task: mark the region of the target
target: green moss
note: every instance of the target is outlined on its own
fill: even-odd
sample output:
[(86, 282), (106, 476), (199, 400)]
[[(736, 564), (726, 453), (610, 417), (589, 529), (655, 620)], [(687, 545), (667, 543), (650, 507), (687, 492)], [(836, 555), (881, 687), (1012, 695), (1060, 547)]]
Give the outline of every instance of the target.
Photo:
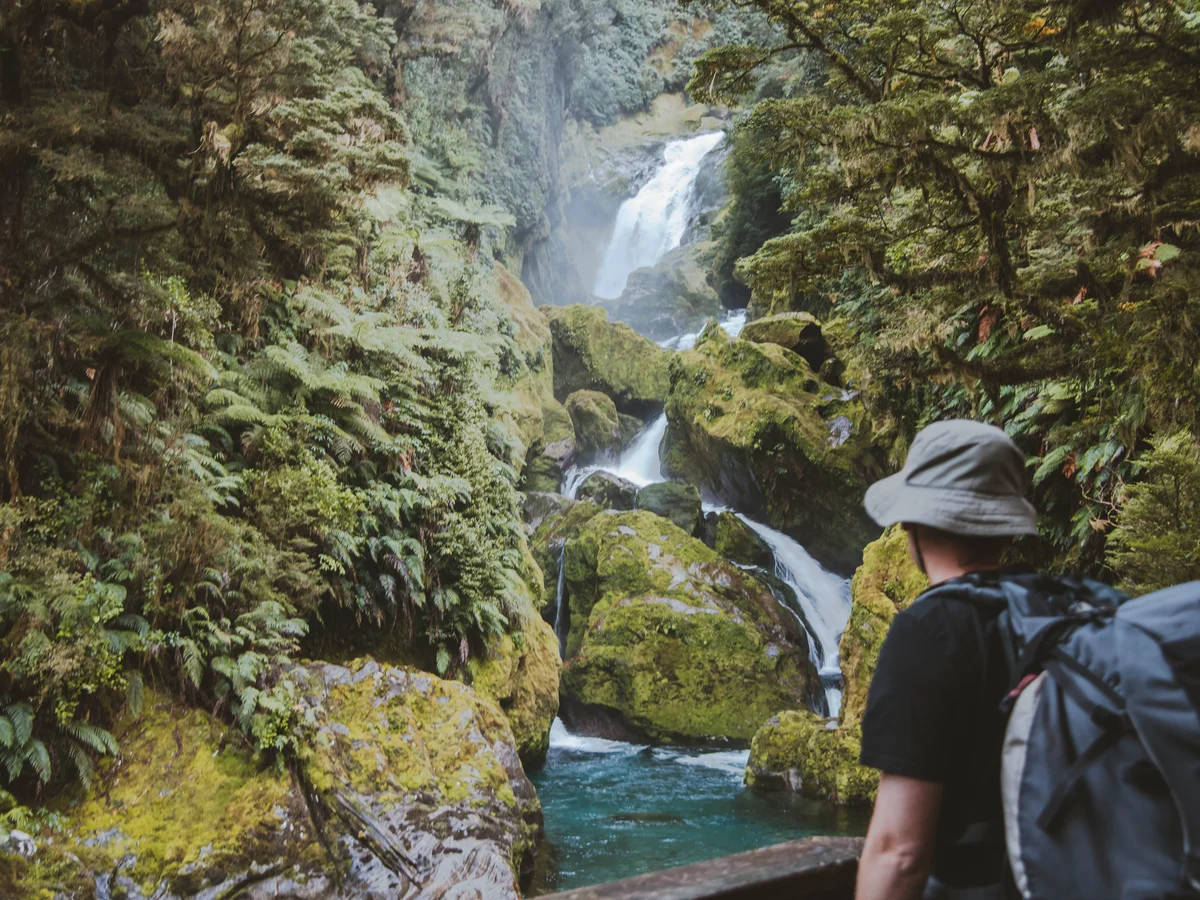
[(659, 515), (640, 511), (620, 514), (602, 513), (567, 544), (564, 565), (572, 615), (562, 693), (575, 703), (606, 708), (655, 741), (748, 741), (761, 723), (780, 710), (806, 703), (817, 683), (803, 635), (788, 612), (781, 610), (768, 588)]
[(769, 570), (773, 568), (774, 558), (771, 549), (758, 535), (733, 513), (723, 510), (717, 516), (713, 532), (713, 547), (718, 554), (741, 565), (757, 566)]
[(576, 305), (565, 307), (542, 307), (541, 311), (549, 325), (552, 337), (555, 396), (562, 399), (579, 390), (596, 390), (608, 395), (622, 412), (643, 415), (664, 401), (668, 386), (667, 365), (669, 354), (624, 324), (610, 323), (604, 310), (595, 306)]
[(572, 420), (565, 406), (551, 395), (542, 396), (542, 412), (544, 423), (544, 440), (547, 445), (570, 438), (574, 439), (574, 430)]
[(832, 354), (828, 344), (823, 336), (821, 322), (808, 312), (790, 312), (765, 317), (746, 323), (740, 335), (742, 339), (758, 343), (772, 343), (796, 353), (806, 361), (814, 371), (819, 371)]
[(861, 738), (856, 726), (838, 725), (808, 711), (786, 711), (771, 719), (755, 734), (746, 773), (746, 784), (761, 789), (783, 789), (842, 805), (852, 805), (873, 801), (879, 774), (858, 764)]
[[(822, 382), (800, 356), (775, 344), (730, 339), (713, 323), (703, 333), (694, 350), (677, 355), (671, 365), (671, 389), (666, 408), (669, 422), (664, 463), (670, 473), (711, 491), (795, 537), (817, 558), (841, 571), (851, 571), (861, 558), (861, 548), (879, 532), (862, 509), (862, 497), (868, 482), (879, 473), (865, 411), (858, 399), (845, 399), (841, 390)], [(849, 424), (851, 433), (846, 441), (836, 439), (842, 426)]]
[(617, 448), (622, 444), (624, 430), (615, 405), (610, 397), (597, 391), (579, 390), (567, 397), (565, 407), (572, 421), (578, 452), (589, 453)]
[(577, 492), (578, 499), (590, 501), (605, 509), (626, 511), (634, 509), (636, 504), (637, 486), (631, 482), (605, 471), (598, 471), (587, 477), (580, 485)]
[(558, 709), (560, 668), (558, 641), (551, 626), (540, 618), (531, 622), (521, 634), (520, 649), (508, 634), (492, 640), (485, 658), (473, 658), (468, 664), (470, 683), (477, 693), (498, 703), (511, 726), (521, 760), (528, 766), (537, 764), (544, 758), (549, 746), (549, 731)]
[(547, 607), (556, 600), (560, 565), (563, 559), (565, 542), (580, 531), (593, 518), (601, 512), (601, 507), (589, 501), (567, 501), (561, 505), (547, 511), (536, 528), (529, 542), (535, 558), (543, 573), (544, 598), (543, 617), (553, 620), (554, 610)]
[(892, 526), (880, 538), (868, 545), (864, 551), (862, 564), (853, 576), (851, 613), (839, 646), (843, 680), (842, 721), (849, 725), (858, 724), (865, 707), (868, 689), (882, 643), (896, 613), (910, 605), (928, 586), (928, 581), (912, 561), (908, 552), (906, 533), (898, 526)]

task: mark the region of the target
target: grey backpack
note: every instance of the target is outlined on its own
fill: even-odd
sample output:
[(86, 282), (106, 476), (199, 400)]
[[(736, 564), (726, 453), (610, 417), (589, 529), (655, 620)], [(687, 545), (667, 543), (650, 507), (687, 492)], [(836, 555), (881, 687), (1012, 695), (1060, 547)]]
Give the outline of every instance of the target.
[(1200, 580), (1131, 600), (1092, 580), (1018, 576), (979, 584), (977, 591), (1005, 604), (998, 621), (1016, 686), (1008, 701), (1012, 706), (1004, 742), (1001, 785), (1007, 853), (1016, 887), (1022, 897), (1040, 900), (1158, 900), (1200, 897)]

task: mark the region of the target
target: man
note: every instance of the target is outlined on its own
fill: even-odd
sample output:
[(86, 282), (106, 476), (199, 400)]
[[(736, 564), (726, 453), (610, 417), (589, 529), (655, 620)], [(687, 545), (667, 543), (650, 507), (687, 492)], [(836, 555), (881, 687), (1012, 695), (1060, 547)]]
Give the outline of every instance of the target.
[[(999, 610), (941, 593), (935, 598), (919, 599), (896, 617), (880, 651), (863, 718), (861, 763), (881, 771), (878, 793), (859, 868), (856, 900), (989, 900), (1004, 897), (1007, 876), (1000, 795), (1000, 755), (1006, 719), (999, 706), (1009, 688), (1007, 666), (995, 624)], [(902, 471), (871, 486), (866, 495), (866, 510), (882, 527), (903, 522), (912, 558), (934, 585), (950, 585), (970, 573), (999, 573), (1002, 554), (1014, 536), (1036, 533), (1036, 511), (1024, 496), (1024, 455), (999, 428), (971, 421), (957, 420), (935, 423), (916, 435)]]

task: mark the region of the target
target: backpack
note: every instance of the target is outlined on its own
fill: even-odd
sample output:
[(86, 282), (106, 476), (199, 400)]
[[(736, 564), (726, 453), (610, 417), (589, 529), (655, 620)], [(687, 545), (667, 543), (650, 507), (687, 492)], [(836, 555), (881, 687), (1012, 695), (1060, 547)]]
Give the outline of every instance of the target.
[(1004, 704), (1011, 707), (1003, 746), (1001, 787), (1007, 855), (1017, 890), (1025, 900), (1200, 898), (1200, 580), (1130, 600), (1111, 587), (1088, 579), (1025, 575), (999, 577), (978, 573), (944, 586), (975, 603), (1001, 608), (996, 620), (1014, 687)]

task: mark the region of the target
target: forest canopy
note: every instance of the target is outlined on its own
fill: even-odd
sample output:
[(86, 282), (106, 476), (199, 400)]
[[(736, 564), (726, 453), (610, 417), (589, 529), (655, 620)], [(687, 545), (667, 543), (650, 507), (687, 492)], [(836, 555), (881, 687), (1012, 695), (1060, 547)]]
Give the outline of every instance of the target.
[[(741, 104), (747, 111), (735, 136), (730, 236), (745, 231), (756, 205), (742, 199), (778, 195), (791, 223), (753, 253), (731, 252), (757, 312), (806, 309), (834, 317), (831, 324), (896, 464), (914, 430), (935, 419), (957, 414), (998, 422), (1029, 451), (1044, 531), (1057, 549), (1057, 566), (1102, 568), (1107, 538), (1128, 496), (1144, 521), (1177, 531), (1175, 543), (1196, 546), (1200, 519), (1193, 507), (1172, 517), (1149, 512), (1154, 493), (1124, 490), (1169, 451), (1180, 461), (1180, 443), (1200, 433), (1200, 93), (1200, 6), (1193, 2), (991, 2), (758, 0), (734, 5), (758, 7), (785, 33), (777, 42), (726, 46), (701, 56), (689, 87), (697, 98)], [(1131, 547), (1126, 529), (1116, 546)]]

